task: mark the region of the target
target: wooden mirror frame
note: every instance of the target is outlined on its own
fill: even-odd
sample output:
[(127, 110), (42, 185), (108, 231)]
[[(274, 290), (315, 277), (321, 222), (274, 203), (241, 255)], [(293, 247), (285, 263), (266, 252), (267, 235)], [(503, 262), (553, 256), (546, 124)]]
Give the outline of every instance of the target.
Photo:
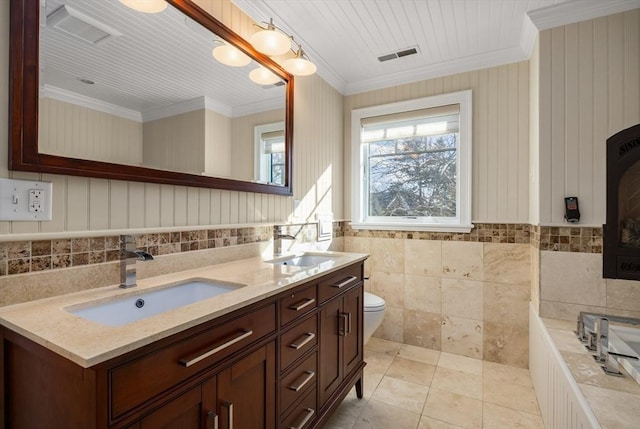
[(166, 0), (183, 13), (241, 50), (285, 81), (286, 85), (285, 132), (285, 182), (284, 186), (160, 170), (150, 168), (88, 160), (38, 153), (39, 62), (39, 22), (40, 0), (10, 0), (10, 44), (9, 99), (10, 103), (9, 120), (9, 169), (14, 170), (143, 182), (210, 188), (291, 196), (292, 190), (293, 151), (292, 147), (293, 125), (293, 102), (294, 78), (271, 59), (255, 50), (248, 42), (190, 0)]

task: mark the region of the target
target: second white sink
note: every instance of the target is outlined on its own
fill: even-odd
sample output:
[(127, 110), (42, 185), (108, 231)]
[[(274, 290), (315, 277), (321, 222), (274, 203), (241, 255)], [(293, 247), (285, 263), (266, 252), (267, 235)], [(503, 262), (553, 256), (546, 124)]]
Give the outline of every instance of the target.
[(85, 319), (109, 326), (120, 326), (200, 301), (232, 291), (241, 286), (203, 279), (190, 279), (174, 285), (139, 294), (127, 296), (93, 304), (82, 304), (64, 308), (70, 313)]
[(333, 261), (335, 259), (329, 256), (315, 255), (306, 255), (294, 256), (287, 258), (274, 260), (268, 262), (278, 265), (286, 265), (303, 267), (307, 267), (319, 265), (325, 262)]

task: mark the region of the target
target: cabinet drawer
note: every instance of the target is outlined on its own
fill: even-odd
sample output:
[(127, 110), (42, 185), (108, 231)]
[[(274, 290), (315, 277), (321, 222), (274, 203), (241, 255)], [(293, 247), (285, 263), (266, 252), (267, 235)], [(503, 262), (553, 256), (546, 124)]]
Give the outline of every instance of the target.
[(281, 361), (281, 370), (284, 371), (290, 364), (310, 350), (317, 344), (318, 340), (317, 319), (317, 314), (314, 315), (303, 321), (281, 336), (281, 352), (280, 357)]
[(317, 401), (315, 389), (311, 389), (303, 400), (296, 406), (292, 410), (283, 420), (279, 428), (286, 429), (306, 429), (312, 426), (317, 417)]
[(319, 298), (320, 304), (341, 293), (360, 282), (362, 277), (362, 264), (358, 264), (346, 268), (322, 279), (318, 287)]
[(291, 293), (280, 299), (281, 326), (285, 325), (297, 318), (317, 308), (317, 285), (313, 285), (299, 290), (297, 289)]
[(295, 402), (306, 393), (309, 388), (316, 384), (317, 374), (317, 353), (313, 353), (302, 362), (297, 366), (288, 374), (282, 378), (280, 385), (280, 396), (281, 400), (280, 411), (281, 415)]
[(253, 343), (276, 330), (276, 302), (267, 306), (254, 310), (247, 314), (241, 314), (237, 317), (203, 332), (201, 331), (159, 350), (155, 351), (115, 368), (109, 370), (110, 418), (114, 419), (142, 404), (146, 401), (238, 351), (249, 346)]

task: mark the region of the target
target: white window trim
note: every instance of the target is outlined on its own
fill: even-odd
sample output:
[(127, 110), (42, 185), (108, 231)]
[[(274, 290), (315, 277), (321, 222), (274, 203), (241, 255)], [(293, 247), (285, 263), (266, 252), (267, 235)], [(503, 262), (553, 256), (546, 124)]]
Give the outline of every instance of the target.
[[(451, 232), (470, 232), (474, 226), (471, 221), (471, 207), (472, 189), (471, 185), (472, 171), (472, 90), (467, 90), (458, 92), (352, 110), (351, 119), (352, 165), (352, 219), (351, 226), (356, 229), (395, 230)], [(460, 104), (459, 123), (459, 147), (457, 152), (456, 173), (457, 182), (456, 187), (456, 218), (423, 218), (414, 220), (403, 218), (379, 220), (369, 220), (365, 219), (363, 186), (364, 180), (364, 160), (363, 147), (361, 143), (361, 119), (371, 117), (422, 109), (443, 106), (452, 104)]]
[(262, 139), (262, 133), (284, 130), (285, 125), (283, 121), (278, 122), (254, 126), (254, 180), (263, 183), (270, 183), (265, 179), (263, 178), (263, 174), (267, 174), (269, 167), (265, 160), (264, 153), (265, 148), (264, 142)]

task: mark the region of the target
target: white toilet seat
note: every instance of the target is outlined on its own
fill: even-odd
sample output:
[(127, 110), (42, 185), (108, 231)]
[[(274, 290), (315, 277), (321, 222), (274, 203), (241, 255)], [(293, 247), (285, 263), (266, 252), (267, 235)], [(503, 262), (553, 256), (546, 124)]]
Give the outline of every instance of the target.
[(384, 300), (380, 297), (376, 295), (372, 294), (368, 292), (364, 292), (364, 312), (375, 312), (384, 310), (386, 308), (386, 304)]

